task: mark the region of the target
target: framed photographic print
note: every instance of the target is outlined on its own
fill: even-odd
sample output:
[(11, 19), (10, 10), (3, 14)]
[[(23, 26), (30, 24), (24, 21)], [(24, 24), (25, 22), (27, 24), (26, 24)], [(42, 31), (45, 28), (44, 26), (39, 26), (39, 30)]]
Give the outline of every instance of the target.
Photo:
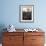
[(20, 10), (19, 11), (20, 15), (19, 19), (20, 17), (20, 22), (33, 22), (34, 20), (34, 5), (20, 5)]

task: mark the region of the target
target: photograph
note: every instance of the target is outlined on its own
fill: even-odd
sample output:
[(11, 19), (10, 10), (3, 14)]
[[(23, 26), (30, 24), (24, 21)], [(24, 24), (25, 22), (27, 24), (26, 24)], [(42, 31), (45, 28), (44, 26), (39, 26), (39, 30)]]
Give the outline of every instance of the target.
[(34, 10), (34, 5), (20, 5), (20, 21), (23, 22), (33, 22), (34, 20), (33, 21), (34, 17), (34, 12), (33, 14)]

